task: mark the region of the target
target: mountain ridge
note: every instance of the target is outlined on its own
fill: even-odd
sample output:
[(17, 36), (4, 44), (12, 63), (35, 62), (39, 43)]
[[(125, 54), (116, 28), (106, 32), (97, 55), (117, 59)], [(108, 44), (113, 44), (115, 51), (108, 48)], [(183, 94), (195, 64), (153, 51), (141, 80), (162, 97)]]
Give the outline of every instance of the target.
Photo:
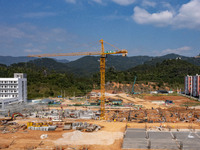
[[(37, 66), (40, 67), (46, 68), (50, 70), (54, 70), (60, 72), (67, 72), (72, 73), (79, 76), (89, 76), (99, 71), (100, 65), (99, 67), (99, 62), (100, 56), (85, 56), (76, 60), (68, 62), (61, 60), (61, 62), (56, 59), (48, 58), (30, 58), (26, 57), (27, 62), (25, 63), (32, 63)], [(124, 57), (116, 55), (115, 56), (111, 55), (107, 55), (106, 62), (106, 69), (111, 68), (111, 67), (118, 71), (124, 71), (137, 66), (139, 65), (146, 64), (153, 66), (164, 61), (164, 60), (173, 59), (181, 59), (198, 66), (200, 66), (200, 59), (197, 59), (193, 57), (189, 57), (183, 56), (176, 54), (171, 53), (166, 55), (153, 57), (151, 56), (138, 56)], [(0, 64), (4, 64), (1, 62), (1, 58), (0, 60)], [(9, 56), (9, 58), (13, 58), (11, 57)], [(24, 59), (23, 56), (22, 59)], [(30, 61), (27, 60), (31, 59), (30, 60)]]

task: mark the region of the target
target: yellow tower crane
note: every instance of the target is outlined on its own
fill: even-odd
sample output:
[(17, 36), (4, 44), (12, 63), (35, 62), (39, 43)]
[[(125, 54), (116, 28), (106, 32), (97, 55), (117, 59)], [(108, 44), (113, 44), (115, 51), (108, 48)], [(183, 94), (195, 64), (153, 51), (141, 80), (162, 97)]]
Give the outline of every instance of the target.
[[(100, 103), (101, 116), (100, 114), (101, 119), (105, 119), (105, 61), (106, 55), (115, 54), (122, 54), (122, 56), (126, 56), (128, 52), (127, 50), (123, 49), (124, 50), (119, 50), (119, 49), (116, 51), (106, 51), (105, 53), (104, 48), (104, 42), (102, 38), (99, 42), (101, 43), (101, 52), (83, 52), (69, 53), (65, 53), (51, 54), (47, 54), (31, 55), (27, 56), (30, 57), (48, 57), (65, 56), (73, 56), (90, 55), (98, 55), (102, 56), (100, 58), (100, 69), (101, 85), (101, 105)], [(114, 47), (114, 46), (106, 42), (108, 44)]]

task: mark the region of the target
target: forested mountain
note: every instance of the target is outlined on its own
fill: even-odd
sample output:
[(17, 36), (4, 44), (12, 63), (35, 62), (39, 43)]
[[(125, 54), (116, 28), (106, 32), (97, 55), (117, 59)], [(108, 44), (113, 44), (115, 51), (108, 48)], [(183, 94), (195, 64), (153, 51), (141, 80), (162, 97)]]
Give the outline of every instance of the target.
[[(7, 56), (0, 56), (0, 64), (4, 64), (8, 66), (15, 63), (28, 62), (32, 60), (39, 59), (37, 58), (31, 57), (21, 56), (17, 57)], [(56, 59), (55, 59), (57, 62), (66, 63), (70, 62), (69, 61), (65, 59), (60, 59), (62, 60)]]
[(93, 85), (93, 83), (91, 79), (87, 78), (81, 78), (75, 77), (71, 74), (67, 73), (58, 73), (54, 71), (51, 71), (45, 68), (39, 68), (33, 64), (29, 63), (30, 64), (22, 63), (18, 63), (20, 64), (15, 64), (11, 66), (0, 65), (0, 77), (13, 77), (13, 74), (17, 72), (20, 73), (26, 73), (28, 82), (27, 81), (28, 87), (28, 99), (43, 97), (56, 96), (61, 95), (61, 90), (63, 96), (65, 90), (65, 96), (72, 96), (75, 94), (76, 96), (85, 94), (92, 89)]
[(9, 66), (10, 65), (15, 63), (24, 62), (28, 62), (28, 61), (36, 59), (37, 58), (26, 57), (22, 56), (18, 57), (6, 56), (0, 56), (0, 64), (4, 64)]
[[(117, 71), (112, 68), (108, 69), (106, 73), (106, 79), (107, 81), (124, 82), (129, 83), (134, 81), (134, 77), (137, 76), (137, 81), (150, 82), (148, 81), (154, 82), (158, 82), (160, 87), (164, 84), (162, 83), (167, 83), (172, 86), (176, 86), (178, 85), (183, 87), (184, 83), (184, 77), (187, 75), (195, 75), (200, 73), (200, 66), (197, 66), (183, 60), (178, 60), (174, 59), (172, 60), (165, 60), (161, 63), (157, 63), (156, 65), (149, 65), (147, 64), (139, 65), (130, 69), (126, 71)], [(97, 78), (98, 74), (96, 74), (92, 77)]]
[[(56, 64), (60, 64), (54, 60), (45, 58), (46, 59), (34, 60), (35, 63), (22, 63), (14, 64), (10, 66), (5, 66), (7, 65), (0, 64), (0, 77), (13, 77), (13, 73), (19, 72), (23, 73), (27, 73), (28, 81), (28, 98), (30, 99), (40, 97), (57, 96), (61, 94), (61, 90), (65, 92), (66, 96), (71, 96), (75, 94), (78, 95), (82, 95), (90, 91), (94, 87), (100, 87), (100, 76), (99, 71), (95, 73), (90, 77), (78, 77), (68, 72), (60, 72), (50, 69), (56, 67), (55, 63)], [(122, 83), (133, 83), (135, 75), (137, 78), (137, 83), (142, 83), (146, 84), (148, 82), (156, 82), (161, 89), (164, 85), (164, 83), (168, 83), (169, 87), (183, 87), (184, 83), (184, 76), (188, 75), (194, 75), (200, 72), (200, 67), (187, 62), (183, 60), (178, 60), (174, 59), (172, 60), (165, 60), (161, 63), (157, 63), (156, 65), (151, 65), (145, 64), (134, 67), (125, 71), (117, 71), (116, 68), (112, 67), (106, 69), (106, 82), (112, 81)], [(41, 60), (45, 60), (44, 62), (49, 64), (46, 67)], [(43, 67), (38, 67), (39, 64), (43, 64)], [(59, 68), (62, 69), (66, 67), (65, 65)]]
[(171, 84), (184, 84), (184, 77), (187, 75), (195, 75), (200, 73), (200, 66), (197, 66), (190, 63), (186, 61), (182, 60), (177, 60), (173, 59), (175, 60), (165, 60), (161, 63), (158, 63), (154, 66), (150, 66), (145, 64), (140, 66), (135, 67), (129, 70), (128, 72), (136, 73), (137, 77), (138, 75), (138, 80), (149, 81), (159, 81)]
[[(24, 65), (29, 65), (27, 64), (31, 63), (40, 68), (47, 68), (47, 69), (62, 73), (65, 72), (72, 73), (77, 76), (90, 76), (95, 73), (100, 71), (99, 70), (99, 61), (100, 57), (94, 56), (85, 56), (73, 61), (69, 62), (66, 60), (58, 60), (50, 58), (39, 58), (39, 59), (24, 57), (21, 61), (26, 58), (27, 60), (29, 59), (33, 59)], [(179, 59), (184, 60), (195, 65), (196, 65), (200, 66), (200, 60), (199, 58), (197, 59), (193, 57), (188, 57), (182, 56), (175, 54), (170, 54), (162, 56), (159, 57), (141, 56), (124, 57), (120, 56), (108, 55), (106, 61), (106, 67), (107, 69), (112, 67), (113, 68), (118, 71), (124, 71), (139, 65), (146, 64), (152, 66), (162, 62), (165, 60), (175, 59)], [(9, 64), (7, 63), (2, 63), (0, 58), (0, 63), (5, 64)], [(15, 60), (11, 61), (10, 62), (10, 63), (14, 61)], [(20, 64), (23, 65), (23, 63)]]
[(56, 61), (62, 63), (66, 63), (71, 62), (69, 60), (65, 59), (56, 59)]
[[(99, 65), (100, 65), (99, 61), (100, 57), (94, 56), (86, 56), (77, 60), (66, 63), (62, 63), (50, 58), (45, 58), (35, 59), (30, 61), (26, 63), (20, 63), (20, 65), (25, 66), (33, 64), (34, 65), (40, 68), (47, 68), (47, 69), (56, 71), (61, 73), (66, 72), (75, 74), (77, 76), (90, 76), (94, 73), (99, 72)], [(151, 57), (145, 56), (126, 57), (118, 56), (108, 56), (106, 60), (106, 68), (114, 67), (115, 69), (120, 71), (122, 70), (126, 70), (132, 67), (142, 64), (146, 61), (151, 59)], [(14, 63), (12, 66), (15, 65)]]
[(154, 65), (156, 65), (156, 63), (160, 63), (164, 61), (164, 60), (173, 59), (179, 59), (184, 60), (195, 65), (200, 66), (200, 60), (199, 58), (189, 57), (179, 55), (175, 54), (168, 54), (163, 56), (157, 57), (155, 57), (150, 60), (151, 61), (146, 61), (145, 64)]
[[(100, 62), (99, 61), (100, 57), (90, 56), (86, 56), (74, 61), (67, 63), (68, 71), (76, 74), (83, 75), (90, 75), (99, 71)], [(119, 71), (123, 71), (135, 66), (142, 64), (146, 61), (151, 60), (151, 57), (147, 56), (140, 56), (126, 57), (118, 56), (108, 55), (106, 59), (106, 67), (107, 69), (111, 67), (112, 67)]]

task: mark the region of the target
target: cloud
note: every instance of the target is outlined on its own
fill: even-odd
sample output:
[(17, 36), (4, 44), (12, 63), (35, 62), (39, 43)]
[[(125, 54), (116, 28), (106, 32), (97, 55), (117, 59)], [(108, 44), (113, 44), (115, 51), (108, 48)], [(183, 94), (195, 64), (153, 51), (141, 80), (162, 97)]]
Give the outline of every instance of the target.
[(174, 49), (166, 49), (158, 53), (161, 55), (172, 53), (179, 54), (187, 53), (191, 51), (193, 49), (191, 47), (186, 46), (182, 47)]
[(0, 38), (12, 38), (19, 39), (25, 37), (25, 33), (17, 28), (16, 27), (12, 27), (0, 26), (0, 31), (1, 35), (0, 33)]
[(51, 12), (37, 12), (35, 13), (28, 13), (23, 16), (26, 18), (41, 18), (55, 16), (58, 14)]
[[(65, 0), (65, 2), (73, 4), (76, 4), (77, 2), (77, 1), (81, 2), (81, 0)], [(99, 4), (103, 4), (102, 0), (92, 0), (94, 2), (95, 2)], [(90, 0), (87, 1), (90, 2), (92, 1)]]
[(178, 27), (183, 28), (199, 28), (200, 26), (200, 0), (193, 0), (188, 3), (183, 5), (182, 6), (179, 10), (179, 11), (178, 15), (174, 18), (174, 22)]
[(123, 15), (119, 14), (117, 10), (115, 11), (111, 14), (106, 16), (103, 16), (102, 19), (106, 20), (110, 20), (108, 21), (113, 20), (127, 20), (125, 21), (130, 20), (130, 17)]
[(163, 7), (168, 9), (173, 10), (173, 8), (170, 3), (166, 2), (160, 2), (162, 6)]
[(103, 16), (102, 19), (106, 20), (110, 20), (108, 21), (113, 20), (122, 20), (129, 21), (130, 19), (131, 18), (123, 15), (110, 14), (112, 15)]
[(75, 4), (76, 2), (76, 0), (64, 0), (68, 3), (70, 3)]
[(43, 52), (41, 50), (37, 49), (25, 49), (24, 52), (30, 53), (34, 53), (37, 52), (35, 53)]
[(63, 50), (69, 48), (67, 47), (72, 47), (72, 46), (75, 42), (76, 35), (70, 33), (64, 29), (60, 28), (43, 28), (38, 26), (34, 26), (26, 23), (27, 24), (18, 24), (13, 27), (14, 26), (6, 26), (1, 25), (0, 28), (0, 43), (1, 55), (7, 55), (9, 54), (15, 56), (20, 56), (27, 53), (36, 53), (43, 52), (40, 50), (44, 50), (42, 51), (45, 52), (45, 50), (49, 53), (62, 52), (61, 50), (57, 51), (56, 52), (58, 46), (62, 47)]
[(134, 10), (134, 15), (132, 16), (135, 21), (140, 24), (154, 24), (158, 26), (162, 26), (170, 23), (171, 19), (173, 18), (173, 14), (171, 12), (167, 11), (163, 11), (159, 13), (155, 13), (151, 14), (146, 11), (146, 10), (139, 7), (135, 7)]
[(146, 7), (145, 6), (155, 7), (156, 5), (156, 3), (148, 0), (143, 0), (142, 2), (142, 6)]
[(126, 6), (134, 3), (136, 1), (134, 0), (111, 0), (114, 2), (120, 5)]
[(97, 3), (102, 4), (102, 0), (92, 0)]
[(152, 13), (152, 14), (146, 11), (146, 10), (139, 7), (135, 7), (133, 17), (132, 15), (133, 20), (139, 24), (152, 24), (156, 26), (172, 26), (176, 28), (199, 28), (200, 26), (200, 0), (191, 0), (191, 1), (187, 3), (182, 5), (178, 11), (176, 13), (172, 10), (167, 10), (155, 13)]

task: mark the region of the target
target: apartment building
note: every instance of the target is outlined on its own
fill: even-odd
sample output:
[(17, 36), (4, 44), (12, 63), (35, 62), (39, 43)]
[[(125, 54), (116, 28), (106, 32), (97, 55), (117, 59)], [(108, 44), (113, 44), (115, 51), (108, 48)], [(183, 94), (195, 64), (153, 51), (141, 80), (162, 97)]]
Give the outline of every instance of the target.
[(199, 96), (200, 84), (200, 75), (196, 74), (197, 75), (193, 76), (192, 81), (192, 96), (197, 97)]
[(192, 84), (193, 82), (192, 81), (193, 77), (188, 75), (186, 76), (185, 77), (185, 94), (190, 95), (192, 95)]

